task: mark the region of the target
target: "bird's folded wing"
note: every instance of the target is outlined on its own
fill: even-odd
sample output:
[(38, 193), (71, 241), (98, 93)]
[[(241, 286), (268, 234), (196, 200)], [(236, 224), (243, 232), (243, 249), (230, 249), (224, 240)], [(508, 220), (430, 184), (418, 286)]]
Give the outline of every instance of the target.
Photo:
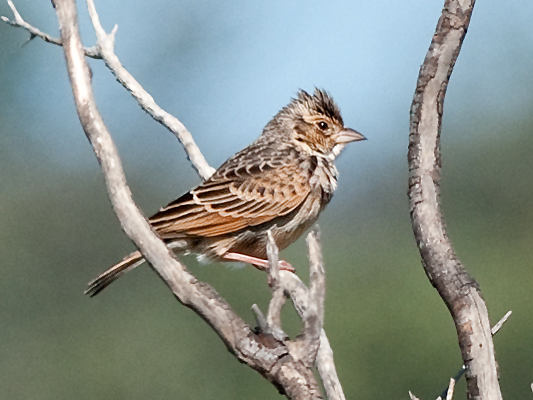
[(303, 202), (310, 192), (309, 179), (309, 170), (302, 169), (299, 164), (272, 165), (264, 160), (260, 162), (225, 169), (222, 173), (218, 173), (201, 185), (168, 205), (150, 219), (151, 223), (162, 238), (169, 239), (195, 235), (208, 237), (228, 234), (242, 229), (246, 227), (259, 225), (289, 213), (295, 209)]

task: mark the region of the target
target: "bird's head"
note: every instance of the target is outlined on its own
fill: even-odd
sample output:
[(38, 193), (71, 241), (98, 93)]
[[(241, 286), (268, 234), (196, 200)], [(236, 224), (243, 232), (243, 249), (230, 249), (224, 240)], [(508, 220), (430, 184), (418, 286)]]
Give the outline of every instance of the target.
[(279, 128), (283, 127), (296, 148), (305, 152), (330, 158), (335, 158), (347, 143), (366, 139), (363, 135), (352, 129), (345, 127), (338, 106), (325, 90), (315, 89), (314, 95), (310, 95), (305, 90), (300, 90), (295, 98), (275, 116), (272, 122)]

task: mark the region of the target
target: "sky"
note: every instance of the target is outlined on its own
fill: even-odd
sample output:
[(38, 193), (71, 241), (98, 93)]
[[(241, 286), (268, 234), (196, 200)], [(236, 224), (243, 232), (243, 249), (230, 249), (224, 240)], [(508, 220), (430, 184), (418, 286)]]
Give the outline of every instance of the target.
[[(116, 52), (122, 62), (163, 108), (175, 115), (187, 126), (212, 165), (216, 166), (256, 137), (270, 118), (293, 97), (298, 89), (312, 90), (315, 86), (328, 90), (340, 105), (346, 124), (365, 134), (369, 139), (363, 150), (350, 149), (340, 162), (351, 164), (359, 160), (366, 174), (391, 157), (403, 157), (406, 151), (409, 109), (420, 64), (423, 60), (442, 6), (441, 1), (299, 2), (274, 1), (262, 3), (240, 1), (224, 4), (205, 1), (153, 2), (108, 0), (95, 3), (103, 25), (109, 32), (117, 23)], [(527, 17), (533, 12), (533, 3), (524, 0), (511, 2), (504, 7), (497, 1), (478, 2), (464, 46), (453, 74), (446, 101), (445, 123), (474, 115), (501, 115), (509, 118), (528, 111), (532, 96), (530, 86), (533, 68), (533, 30)], [(88, 168), (94, 163), (82, 136), (65, 138), (65, 130), (80, 132), (73, 109), (60, 50), (37, 39), (21, 48), (17, 47), (27, 39), (27, 33), (1, 24), (0, 35), (5, 38), (2, 64), (11, 66), (0, 80), (0, 89), (16, 79), (17, 84), (0, 101), (12, 110), (10, 120), (52, 161), (71, 168)], [(90, 60), (98, 104), (123, 154), (131, 153), (134, 159), (172, 158), (178, 151), (172, 137), (148, 118), (113, 79), (101, 61)], [(53, 35), (58, 35), (54, 12), (46, 2), (17, 1), (16, 6), (28, 22)], [(79, 3), (82, 34), (87, 47), (95, 43), (87, 14)], [(0, 8), (1, 15), (10, 16), (10, 11), (5, 3)], [(470, 139), (451, 132), (450, 137), (460, 141)]]

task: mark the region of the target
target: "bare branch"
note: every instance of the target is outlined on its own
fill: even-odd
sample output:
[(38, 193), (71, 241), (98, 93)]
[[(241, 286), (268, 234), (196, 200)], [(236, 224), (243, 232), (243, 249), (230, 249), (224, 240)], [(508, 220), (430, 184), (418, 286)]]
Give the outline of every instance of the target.
[(269, 264), (269, 283), (273, 286), (279, 286), (279, 272), (280, 270), (278, 260), (279, 262), (279, 251), (272, 234), (271, 230), (268, 230), (267, 235), (268, 239), (267, 246), (267, 252)]
[(308, 363), (313, 364), (320, 344), (320, 335), (322, 330), (324, 313), (325, 283), (325, 273), (320, 248), (318, 226), (313, 231), (308, 234), (307, 239), (310, 267), (310, 283), (308, 297), (307, 307), (303, 318), (304, 326), (300, 341), (302, 344), (302, 352), (307, 358)]
[[(23, 19), (13, 3), (12, 0), (6, 0), (13, 13), (15, 18), (12, 22), (8, 17), (2, 16), (1, 15), (1, 19), (8, 24), (14, 27), (22, 28), (30, 33), (30, 37), (23, 45), (27, 43), (37, 37), (44, 41), (58, 46), (62, 46), (61, 40), (53, 37), (50, 35), (39, 30), (28, 23)], [(83, 47), (83, 49), (85, 56), (96, 59), (101, 59), (101, 57), (98, 49), (94, 46), (90, 48)]]
[(420, 400), (410, 391), (409, 390), (409, 395), (411, 400)]
[(412, 224), (426, 274), (449, 308), (456, 327), (463, 359), (468, 370), (467, 383), (469, 399), (501, 399), (487, 309), (478, 289), (477, 283), (472, 279), (458, 259), (447, 235), (439, 203), (440, 153), (440, 137), (444, 98), (449, 80), (469, 24), (475, 0), (446, 0), (431, 45), (421, 68), (411, 109), (411, 115), (408, 159), (409, 163), (409, 192)]
[(272, 288), (272, 297), (269, 304), (268, 313), (266, 318), (270, 333), (272, 333), (277, 340), (284, 340), (288, 337), (281, 328), (281, 311), (286, 299), (283, 287), (280, 282), (279, 272), (280, 270), (278, 260), (279, 262), (279, 253), (272, 234), (270, 230), (267, 233), (268, 237), (267, 250), (267, 254), (269, 262), (269, 283)]
[(328, 400), (345, 400), (345, 398), (341, 384), (336, 372), (333, 355), (333, 351), (331, 347), (325, 331), (323, 328), (320, 335), (320, 343), (315, 362), (316, 365), (327, 395)]
[[(184, 148), (188, 158), (202, 179), (205, 180), (211, 176), (215, 169), (210, 167), (194, 141), (191, 134), (179, 120), (159, 107), (154, 100), (130, 74), (122, 65), (114, 52), (114, 38), (118, 28), (116, 24), (111, 33), (107, 35), (101, 25), (92, 0), (88, 0), (88, 6), (90, 14), (97, 36), (97, 44), (92, 47), (83, 49), (86, 56), (96, 59), (102, 59), (121, 85), (132, 94), (142, 109), (176, 136)], [(62, 46), (62, 41), (42, 32), (24, 21), (16, 9), (11, 0), (7, 0), (15, 16), (15, 20), (11, 21), (6, 17), (1, 17), (3, 21), (15, 27), (25, 28), (30, 34), (30, 40), (36, 37), (55, 45)]]
[[(315, 362), (329, 400), (346, 400), (336, 372), (332, 350), (325, 332), (322, 328), (323, 324), (323, 302), (325, 294), (325, 281), (322, 257), (318, 240), (318, 230), (309, 234), (307, 238), (309, 253), (311, 277), (310, 281), (314, 294), (310, 296), (310, 291), (295, 273), (279, 270), (279, 266), (275, 267), (273, 261), (278, 260), (277, 248), (271, 236), (269, 236), (269, 244), (267, 251), (270, 263), (269, 281), (273, 287), (273, 295), (269, 309), (269, 325), (281, 325), (279, 314), (282, 304), (275, 303), (276, 293), (283, 294), (283, 303), (285, 298), (285, 293), (289, 294), (296, 309), (305, 324), (307, 317), (308, 330), (317, 329), (320, 334), (319, 345)], [(295, 346), (291, 347), (291, 351), (295, 352), (302, 356), (305, 352), (304, 348), (314, 354), (316, 349), (309, 349), (299, 343)], [(314, 298), (316, 312), (307, 313), (309, 298)], [(318, 315), (314, 323), (310, 322), (314, 315)]]
[(453, 397), (456, 380), (453, 378), (451, 378), (450, 381), (448, 389), (447, 388), (446, 400), (452, 400)]
[[(345, 400), (345, 398), (340, 381), (337, 375), (332, 350), (324, 330), (322, 329), (320, 336), (320, 344), (315, 362), (329, 400)], [(304, 284), (294, 273), (282, 270), (280, 272), (280, 280), (285, 291), (289, 294), (294, 305), (301, 318), (304, 319), (308, 301), (308, 289)]]
[[(453, 378), (451, 378), (451, 382), (453, 379), (454, 385), (457, 383), (464, 374), (466, 370), (466, 368), (463, 364), (461, 367)], [(447, 399), (449, 395), (449, 385), (448, 387), (444, 389), (444, 390), (439, 397), (439, 399), (445, 398)], [(452, 395), (453, 397), (453, 392)]]
[(511, 316), (512, 312), (511, 310), (510, 310), (502, 317), (498, 323), (494, 325), (491, 329), (492, 336), (493, 336), (500, 330), (503, 325), (508, 319)]
[(194, 141), (191, 134), (179, 120), (158, 106), (154, 100), (122, 65), (114, 52), (114, 37), (117, 29), (116, 25), (110, 35), (106, 34), (99, 21), (99, 18), (95, 8), (93, 0), (87, 0), (89, 13), (97, 36), (97, 46), (106, 65), (116, 78), (119, 83), (131, 93), (143, 110), (173, 133), (178, 139), (184, 148), (187, 156), (198, 173), (203, 180), (207, 179), (214, 173), (215, 169), (209, 166), (203, 155)]
[(251, 309), (254, 314), (256, 318), (256, 322), (260, 330), (260, 331), (265, 332), (268, 330), (268, 324), (266, 319), (264, 315), (260, 309), (257, 305), (258, 304), (253, 304), (251, 308)]
[(260, 335), (261, 334), (271, 335), (276, 341), (284, 342), (288, 339), (288, 335), (281, 329), (281, 309), (285, 301), (283, 289), (280, 285), (279, 278), (278, 249), (274, 241), (272, 234), (268, 231), (267, 253), (269, 262), (269, 283), (272, 288), (273, 292), (272, 298), (270, 302), (267, 316), (266, 318), (256, 304), (252, 304), (252, 311), (255, 313)]
[[(449, 385), (446, 390), (445, 390), (443, 395), (439, 396), (436, 400), (442, 400), (444, 395), (446, 400), (452, 400), (455, 386), (456, 382), (456, 379), (450, 377), (450, 381)], [(409, 390), (409, 395), (411, 400), (420, 400), (410, 391)]]

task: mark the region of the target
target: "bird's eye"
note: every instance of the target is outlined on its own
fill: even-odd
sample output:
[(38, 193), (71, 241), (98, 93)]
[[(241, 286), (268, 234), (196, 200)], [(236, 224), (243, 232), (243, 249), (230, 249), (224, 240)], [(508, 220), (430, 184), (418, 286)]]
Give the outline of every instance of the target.
[(319, 123), (318, 121), (318, 126), (321, 130), (326, 131), (324, 130), (328, 129), (328, 124), (324, 121), (320, 121)]

